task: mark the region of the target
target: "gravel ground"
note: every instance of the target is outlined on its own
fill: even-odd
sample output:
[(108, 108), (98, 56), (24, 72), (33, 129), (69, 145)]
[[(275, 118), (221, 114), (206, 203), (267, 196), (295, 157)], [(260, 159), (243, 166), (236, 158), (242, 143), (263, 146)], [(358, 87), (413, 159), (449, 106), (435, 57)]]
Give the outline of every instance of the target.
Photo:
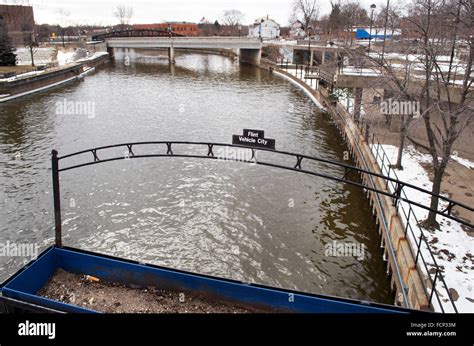
[(108, 313), (245, 313), (270, 312), (242, 306), (237, 306), (227, 302), (220, 301), (201, 295), (162, 289), (151, 287), (146, 288), (130, 287), (121, 284), (106, 282), (96, 278), (83, 275), (72, 274), (60, 269), (53, 276), (43, 288), (37, 293), (41, 296), (68, 304), (72, 304), (93, 310)]

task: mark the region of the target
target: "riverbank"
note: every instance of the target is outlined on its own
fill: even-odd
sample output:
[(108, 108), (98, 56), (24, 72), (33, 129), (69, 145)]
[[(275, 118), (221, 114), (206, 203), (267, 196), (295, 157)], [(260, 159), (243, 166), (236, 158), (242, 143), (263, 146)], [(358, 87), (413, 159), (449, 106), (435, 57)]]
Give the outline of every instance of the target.
[(86, 57), (80, 59), (75, 62), (66, 64), (62, 66), (51, 67), (41, 70), (29, 71), (25, 73), (18, 74), (12, 77), (0, 79), (0, 103), (7, 102), (22, 97), (49, 89), (60, 85), (82, 79), (87, 75), (94, 72), (96, 67), (109, 62), (109, 54), (106, 52), (98, 52)]
[[(421, 308), (423, 303), (417, 307), (415, 303), (426, 301), (433, 288), (433, 280), (439, 282), (435, 289), (441, 300), (433, 298), (431, 302), (433, 310), (453, 312), (454, 308), (450, 302), (448, 295), (455, 303), (458, 311), (465, 312), (471, 311), (474, 300), (471, 296), (469, 273), (473, 259), (470, 249), (472, 234), (472, 230), (462, 227), (456, 222), (440, 217), (441, 221), (440, 233), (432, 233), (420, 227), (418, 222), (426, 218), (425, 209), (416, 208), (409, 211), (417, 217), (403, 219), (400, 211), (392, 212), (392, 203), (388, 202), (383, 208), (375, 201), (373, 193), (368, 193), (371, 199), (372, 206), (383, 235), (383, 227), (389, 234), (382, 242), (382, 247), (386, 248), (385, 256), (391, 257), (389, 249), (393, 245), (393, 253), (404, 284), (407, 285), (412, 307)], [(319, 98), (340, 126), (342, 135), (346, 138), (350, 150), (354, 156), (358, 156), (358, 167), (386, 175), (382, 167), (388, 166), (386, 159), (375, 155), (373, 143), (371, 147), (359, 127), (352, 121), (352, 117), (345, 107), (346, 101), (332, 104), (328, 101), (323, 88), (306, 84), (303, 71), (297, 74), (294, 69), (286, 71), (278, 69), (277, 74), (282, 74), (305, 90), (309, 90), (311, 94)], [(417, 166), (423, 171), (430, 161), (413, 159), (421, 155), (406, 152), (407, 170), (398, 172), (402, 181), (430, 190), (430, 182), (426, 173), (422, 178)], [(472, 162), (458, 158), (451, 166), (464, 166), (460, 173), (454, 172), (450, 170), (452, 174), (472, 173)], [(409, 196), (410, 199), (423, 205), (429, 204), (425, 197), (430, 195), (416, 193)], [(414, 270), (418, 271), (422, 282), (412, 286), (417, 279), (407, 279), (407, 275), (411, 276)], [(423, 265), (415, 260), (415, 253), (423, 253)], [(393, 193), (388, 185), (382, 184), (380, 189)], [(421, 233), (424, 240), (423, 247), (417, 246)], [(470, 184), (465, 186), (461, 179), (459, 188), (465, 191)], [(445, 178), (449, 181), (452, 177), (449, 172)], [(471, 192), (465, 192), (466, 197), (472, 197)], [(442, 274), (446, 283), (438, 277)], [(379, 217), (385, 213), (390, 217)], [(425, 294), (419, 289), (424, 286)], [(455, 196), (449, 193), (450, 197), (456, 200)], [(362, 177), (366, 184), (369, 179)], [(385, 146), (386, 150), (390, 151), (390, 146)], [(361, 166), (361, 163), (369, 163), (369, 165)], [(472, 200), (464, 204), (472, 205)], [(464, 202), (464, 198), (460, 198), (460, 202)], [(401, 293), (399, 285), (397, 292)], [(470, 236), (463, 235), (464, 231)], [(394, 244), (389, 246), (388, 241)], [(420, 256), (416, 254), (417, 261)]]

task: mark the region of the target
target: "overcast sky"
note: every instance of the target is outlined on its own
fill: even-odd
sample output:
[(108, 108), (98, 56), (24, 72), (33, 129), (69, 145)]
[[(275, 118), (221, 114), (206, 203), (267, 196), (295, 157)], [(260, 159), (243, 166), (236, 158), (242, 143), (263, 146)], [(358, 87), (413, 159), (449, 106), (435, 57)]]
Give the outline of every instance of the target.
[[(98, 24), (107, 25), (116, 24), (117, 20), (113, 17), (113, 13), (118, 4), (134, 7), (134, 15), (131, 23), (155, 23), (165, 21), (181, 21), (198, 22), (204, 17), (212, 22), (222, 18), (222, 12), (227, 9), (236, 9), (242, 11), (245, 15), (244, 23), (249, 24), (259, 17), (268, 15), (282, 25), (287, 25), (290, 16), (293, 0), (153, 0), (138, 0), (132, 1), (107, 0), (3, 0), (3, 3), (20, 3), (33, 5), (36, 23), (60, 24), (59, 10), (63, 9), (69, 12), (66, 23), (70, 25), (81, 24)], [(379, 8), (384, 0), (360, 0), (361, 5), (367, 8), (374, 2)], [(321, 13), (328, 13), (330, 9), (330, 0), (320, 0)]]

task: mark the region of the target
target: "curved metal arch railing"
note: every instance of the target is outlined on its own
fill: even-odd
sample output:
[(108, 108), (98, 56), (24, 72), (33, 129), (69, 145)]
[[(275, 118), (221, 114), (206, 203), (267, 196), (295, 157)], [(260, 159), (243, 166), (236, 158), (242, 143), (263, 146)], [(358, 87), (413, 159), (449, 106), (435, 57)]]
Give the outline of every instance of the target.
[[(144, 158), (162, 158), (167, 157), (224, 160), (253, 164), (292, 171), (320, 177), (362, 188), (392, 198), (394, 207), (401, 201), (428, 210), (433, 210), (428, 207), (415, 201), (410, 200), (402, 193), (405, 188), (410, 188), (427, 194), (434, 195), (429, 191), (421, 188), (383, 175), (338, 162), (316, 157), (288, 152), (259, 148), (251, 148), (246, 146), (217, 143), (181, 141), (150, 141), (127, 143), (98, 147), (69, 154), (59, 157), (57, 150), (52, 150), (52, 167), (56, 246), (62, 247), (62, 229), (60, 195), (59, 173), (97, 164), (122, 160)], [(473, 228), (470, 223), (453, 215), (451, 210), (455, 207), (463, 208), (472, 212), (474, 209), (470, 207), (440, 195), (440, 199), (448, 203), (448, 207), (440, 210), (434, 210), (437, 214)], [(394, 192), (384, 191), (362, 184), (358, 178), (350, 180), (351, 172), (368, 175), (370, 179), (378, 178), (383, 179), (386, 187), (390, 183), (397, 187)], [(326, 164), (344, 169), (344, 175), (335, 176), (302, 168), (307, 161)], [(287, 166), (281, 164), (258, 160), (256, 155), (259, 151), (266, 152), (292, 158), (295, 165)], [(214, 148), (225, 148), (240, 149), (250, 151), (252, 158), (243, 160), (238, 158), (215, 155)], [(136, 154), (133, 149), (145, 145), (163, 146), (166, 151), (156, 154)], [(92, 154), (92, 160), (59, 168), (59, 162), (71, 158), (79, 156), (85, 154)], [(205, 148), (204, 152), (195, 154), (175, 153), (174, 148), (179, 145), (198, 146)], [(105, 159), (101, 159), (102, 152), (114, 148), (125, 148), (124, 155)], [(434, 293), (440, 299), (433, 286), (430, 302)], [(434, 258), (432, 250), (428, 247), (429, 255)], [(406, 292), (402, 291), (405, 297), (404, 301), (406, 302)], [(454, 306), (448, 291), (449, 298)]]
[[(441, 195), (438, 196), (440, 200), (448, 203), (448, 207), (436, 210), (402, 196), (402, 191), (406, 188), (410, 188), (431, 196), (435, 196), (432, 192), (411, 184), (373, 172), (362, 169), (339, 162), (311, 156), (282, 151), (259, 148), (250, 148), (246, 146), (218, 143), (181, 141), (151, 141), (147, 142), (136, 142), (119, 144), (99, 147), (85, 150), (59, 157), (57, 152), (53, 150), (53, 161), (57, 160), (57, 162), (87, 153), (93, 154), (93, 161), (62, 168), (57, 167), (57, 173), (95, 164), (127, 159), (147, 158), (156, 157), (198, 158), (217, 159), (249, 163), (294, 171), (325, 178), (343, 183), (346, 183), (369, 190), (392, 198), (395, 207), (399, 201), (403, 201), (426, 210), (435, 212), (439, 215), (450, 219), (459, 223), (470, 227), (474, 227), (470, 222), (453, 215), (452, 211), (455, 207), (464, 209), (474, 213), (474, 208), (468, 206)], [(390, 183), (395, 184), (396, 188), (393, 193), (376, 189), (365, 185), (354, 179), (349, 179), (349, 173), (354, 172), (361, 174), (366, 174), (370, 176), (383, 179), (385, 183)], [(311, 171), (303, 169), (303, 161), (320, 162), (344, 169), (346, 173), (342, 176), (333, 176), (315, 171)], [(215, 147), (244, 149), (252, 151), (252, 159), (246, 160), (216, 156), (213, 151)], [(257, 160), (257, 151), (268, 152), (288, 157), (293, 157), (295, 160), (295, 166), (286, 166), (279, 164)], [(207, 154), (178, 154), (173, 151), (173, 145), (194, 145), (207, 147)], [(144, 146), (147, 145), (166, 145), (166, 153), (160, 154), (152, 154), (136, 155), (133, 151), (133, 147)], [(97, 152), (122, 147), (127, 150), (128, 155), (101, 160)]]

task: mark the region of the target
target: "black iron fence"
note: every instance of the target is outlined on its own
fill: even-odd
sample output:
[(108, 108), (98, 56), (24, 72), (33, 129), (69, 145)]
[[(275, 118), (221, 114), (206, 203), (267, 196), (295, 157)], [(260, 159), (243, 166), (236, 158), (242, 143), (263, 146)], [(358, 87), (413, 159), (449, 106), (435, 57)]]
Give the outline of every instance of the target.
[(295, 77), (299, 78), (305, 81), (309, 86), (313, 87), (318, 85), (319, 81), (323, 81), (328, 84), (334, 84), (335, 71), (327, 66), (308, 66), (308, 64), (294, 64), (289, 62), (288, 60), (282, 62), (276, 65), (288, 73), (290, 69), (295, 71)]
[[(389, 159), (383, 147), (374, 134), (373, 134), (369, 143), (368, 128), (365, 134), (366, 139), (381, 170), (382, 175), (393, 180), (389, 179), (385, 180), (385, 186), (387, 190), (400, 196), (401, 198), (394, 199), (393, 203), (403, 223), (405, 235), (409, 242), (416, 265), (419, 269), (420, 275), (425, 276), (426, 281), (422, 280), (423, 287), (429, 299), (430, 308), (434, 309), (436, 304), (439, 309), (444, 313), (448, 308), (452, 311), (458, 313), (457, 309), (443, 275), (443, 272), (436, 260), (435, 255), (430, 245), (423, 229), (420, 225), (420, 221), (414, 211), (413, 207), (420, 207), (419, 203), (412, 203), (408, 202), (407, 189), (413, 188), (411, 184), (407, 184), (399, 180), (398, 176), (392, 167)], [(472, 228), (474, 226), (469, 221), (459, 217), (453, 217), (453, 209), (460, 208), (472, 212), (474, 211), (472, 207), (454, 201), (444, 196), (438, 196), (440, 200), (437, 214), (455, 221), (461, 224)], [(303, 65), (292, 64), (288, 61), (280, 63), (279, 67), (287, 71), (293, 68), (296, 72), (296, 77), (308, 83), (303, 74)], [(342, 122), (346, 124), (347, 120), (339, 111), (339, 106), (337, 103), (336, 113)], [(418, 188), (414, 189), (430, 197), (435, 195), (429, 191)], [(395, 258), (395, 254), (391, 248), (393, 258)], [(369, 176), (369, 180), (373, 180), (373, 176)], [(423, 209), (428, 210), (429, 208), (421, 207)], [(357, 123), (359, 127), (362, 125)], [(359, 130), (363, 133), (363, 129)]]
[[(57, 151), (52, 150), (52, 169), (54, 201), (56, 246), (62, 247), (62, 229), (59, 173), (92, 165), (121, 160), (144, 158), (197, 158), (243, 162), (302, 173), (356, 186), (380, 195), (388, 196), (393, 199), (394, 206), (405, 215), (406, 225), (405, 233), (414, 239), (419, 237), (415, 253), (417, 266), (421, 264), (424, 271), (431, 281), (430, 306), (434, 295), (443, 311), (442, 302), (436, 286), (440, 281), (446, 290), (455, 312), (457, 310), (452, 300), (440, 269), (422, 231), (417, 237), (410, 222), (410, 218), (416, 218), (412, 208), (414, 206), (430, 211), (431, 210), (442, 216), (472, 227), (467, 221), (461, 220), (450, 212), (453, 207), (465, 209), (472, 212), (474, 209), (443, 196), (438, 197), (449, 204), (451, 208), (436, 210), (409, 199), (403, 190), (409, 188), (428, 195), (433, 195), (431, 192), (389, 176), (394, 171), (389, 171), (387, 176), (383, 174), (391, 167), (384, 165), (386, 154), (380, 150), (380, 143), (376, 150), (377, 159), (383, 154), (382, 175), (342, 163), (295, 153), (265, 149), (260, 149), (228, 144), (200, 142), (186, 142), (158, 141), (156, 142), (142, 142), (128, 143), (99, 147), (70, 154), (60, 157)], [(231, 148), (249, 151), (248, 159), (240, 159), (234, 156), (230, 157), (223, 157), (215, 154), (215, 148)], [(292, 159), (291, 165), (257, 159), (257, 152), (267, 152)], [(322, 164), (340, 168), (344, 170), (344, 174), (338, 176), (326, 174), (318, 170), (311, 169), (315, 165)], [(374, 184), (370, 185), (362, 183), (358, 177), (363, 174), (372, 179), (376, 178), (383, 179), (387, 187), (384, 191), (377, 189)], [(125, 155), (109, 157), (102, 160), (102, 153), (114, 148), (123, 148)], [(140, 148), (151, 145), (162, 148), (162, 153), (139, 153)], [(60, 163), (68, 159), (81, 156), (85, 156), (85, 162), (76, 163), (60, 167)], [(177, 151), (180, 146), (199, 147), (200, 151), (190, 154)], [(435, 270), (433, 279), (429, 268), (431, 264)], [(422, 246), (426, 246), (427, 253), (422, 252)], [(372, 148), (376, 144), (372, 136)], [(426, 255), (431, 260), (432, 264), (425, 259)], [(307, 169), (305, 163), (311, 163)], [(425, 285), (427, 292), (430, 288)], [(354, 176), (351, 172), (358, 173)]]
[[(429, 305), (433, 306), (433, 298), (436, 297), (436, 301), (442, 312), (445, 312), (441, 295), (434, 292), (440, 292), (439, 284), (447, 296), (450, 304), (455, 313), (457, 309), (453, 301), (441, 269), (436, 260), (435, 255), (429, 244), (424, 230), (420, 225), (420, 221), (411, 204), (398, 201), (396, 204), (397, 211), (404, 225), (404, 231), (405, 237), (409, 240), (416, 265), (428, 280), (429, 285), (423, 281), (424, 290), (429, 296)], [(375, 134), (372, 134), (368, 143), (383, 175), (399, 180), (397, 173), (393, 168), (389, 157)], [(441, 207), (444, 212), (451, 213), (456, 204), (446, 199), (442, 199), (440, 204), (445, 204)], [(399, 187), (391, 181), (387, 181), (386, 186), (387, 190), (394, 191)], [(401, 196), (407, 198), (407, 191), (403, 190)], [(469, 223), (459, 222), (461, 223), (469, 226)], [(472, 212), (472, 208), (466, 208)]]

